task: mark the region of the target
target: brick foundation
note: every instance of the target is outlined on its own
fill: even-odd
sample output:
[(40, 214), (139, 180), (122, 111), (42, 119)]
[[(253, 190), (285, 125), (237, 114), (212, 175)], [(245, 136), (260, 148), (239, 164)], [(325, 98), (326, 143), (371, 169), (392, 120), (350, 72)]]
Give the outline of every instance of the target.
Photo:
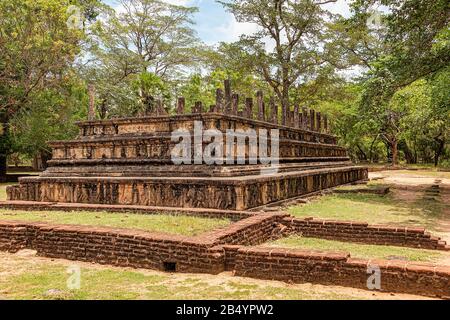
[(330, 285), (339, 285), (367, 289), (367, 265), (379, 266), (381, 271), (381, 290), (386, 291), (407, 293), (450, 298), (450, 267), (397, 261), (370, 261), (350, 258), (350, 254), (242, 246), (258, 244), (270, 239), (280, 237), (284, 231), (281, 222), (287, 218), (284, 214), (261, 214), (242, 220), (225, 229), (215, 231), (195, 237), (188, 237), (123, 229), (66, 225), (51, 225), (43, 223), (0, 222), (0, 250), (14, 252), (27, 248), (36, 250), (41, 256), (99, 263), (124, 267), (145, 268), (174, 272), (191, 272), (217, 274), (225, 270), (234, 271), (235, 275), (300, 283), (309, 282)]
[(51, 225), (40, 223), (0, 222), (0, 250), (14, 252), (26, 248), (36, 250), (40, 256), (99, 263), (124, 267), (146, 268), (166, 271), (166, 264), (171, 263), (176, 266), (174, 271), (218, 274), (224, 270), (224, 256), (222, 248), (214, 248), (213, 243), (204, 241), (195, 241), (195, 238), (155, 233), (141, 232), (134, 230), (89, 227), (65, 225)]
[(286, 281), (297, 283), (311, 282), (326, 285), (339, 285), (367, 289), (367, 279), (373, 273), (368, 273), (368, 266), (378, 266), (381, 271), (381, 291), (397, 292), (450, 298), (450, 266), (444, 266), (440, 267), (432, 264), (422, 264), (398, 261), (352, 259), (348, 253), (328, 253), (287, 249), (259, 248), (226, 248), (226, 253), (231, 255), (225, 259), (227, 267), (234, 269), (235, 275), (262, 279)]
[(285, 217), (283, 222), (293, 234), (299, 234), (305, 237), (312, 237), (333, 240), (353, 242), (365, 244), (390, 245), (417, 248), (444, 250), (450, 249), (445, 242), (438, 237), (433, 236), (423, 228), (405, 227), (392, 227), (380, 225), (369, 225), (368, 223), (325, 220), (310, 218), (301, 219), (289, 217)]

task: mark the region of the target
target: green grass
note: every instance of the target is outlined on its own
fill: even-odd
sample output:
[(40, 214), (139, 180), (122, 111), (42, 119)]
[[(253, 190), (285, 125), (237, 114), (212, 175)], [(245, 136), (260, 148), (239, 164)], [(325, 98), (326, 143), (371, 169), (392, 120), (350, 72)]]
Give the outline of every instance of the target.
[(333, 194), (317, 198), (307, 204), (302, 205), (289, 208), (289, 213), (297, 217), (313, 217), (327, 219), (350, 220), (368, 222), (374, 224), (391, 224), (417, 226), (422, 226), (433, 230), (442, 214), (442, 211), (445, 205), (437, 201), (427, 200), (421, 198), (411, 203), (399, 200), (390, 194), (383, 196), (371, 194)]
[(215, 219), (185, 216), (155, 215), (97, 212), (76, 211), (72, 212), (54, 211), (47, 212), (41, 211), (17, 211), (0, 209), (0, 220), (36, 221), (60, 224), (67, 224), (114, 227), (136, 229), (148, 231), (169, 233), (189, 236), (193, 236), (215, 229), (224, 227), (229, 225), (231, 221), (227, 219)]
[[(342, 299), (340, 300), (394, 298), (386, 294), (374, 293), (360, 290), (337, 287), (306, 284), (297, 284), (293, 285), (275, 281), (267, 281), (245, 278), (239, 278), (226, 274), (217, 275), (177, 274), (168, 274), (155, 271), (125, 269), (59, 260), (53, 261), (44, 258), (26, 257), (0, 252), (0, 299), (146, 299), (155, 300), (176, 299), (213, 300), (236, 299), (258, 299), (271, 300), (276, 299), (289, 300), (312, 299)], [(80, 265), (80, 289), (68, 289), (67, 282), (70, 276), (67, 271), (70, 265)]]
[(300, 236), (291, 236), (267, 244), (264, 246), (283, 247), (311, 250), (328, 251), (338, 251), (349, 252), (353, 258), (372, 259), (396, 259), (423, 262), (438, 262), (446, 257), (450, 257), (450, 253), (433, 250), (417, 249), (392, 246), (374, 245), (370, 245), (313, 238), (308, 238)]

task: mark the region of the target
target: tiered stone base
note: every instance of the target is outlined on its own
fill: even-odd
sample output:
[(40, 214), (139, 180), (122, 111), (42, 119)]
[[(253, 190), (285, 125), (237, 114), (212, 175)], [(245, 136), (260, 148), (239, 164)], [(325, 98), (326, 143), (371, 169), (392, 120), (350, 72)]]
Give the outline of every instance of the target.
[[(8, 187), (8, 200), (23, 201), (92, 204), (131, 205), (191, 208), (207, 208), (223, 210), (247, 210), (277, 203), (340, 185), (367, 179), (367, 168), (352, 165), (345, 149), (337, 144), (336, 137), (323, 132), (313, 131), (230, 115), (209, 113), (201, 114), (132, 118), (81, 122), (79, 136), (73, 141), (57, 141), (49, 143), (53, 150), (49, 168), (38, 177), (21, 178), (18, 186)], [(178, 130), (185, 130), (192, 158), (198, 158), (200, 151), (206, 152), (210, 141), (203, 139), (203, 132), (210, 130), (224, 134), (223, 148), (224, 162), (211, 166), (202, 158), (176, 165), (172, 160), (173, 150), (180, 141), (172, 139), (172, 133)], [(277, 166), (276, 171), (269, 167), (262, 154), (271, 155), (271, 163)], [(267, 139), (267, 149), (259, 144)], [(253, 143), (258, 135), (259, 142), (258, 147)], [(272, 156), (272, 146), (277, 145), (276, 151)], [(245, 160), (236, 165), (237, 159)], [(236, 135), (227, 135), (231, 131)]]
[(230, 177), (143, 177), (139, 178), (133, 177), (44, 177), (46, 176), (20, 179), (20, 185), (9, 187), (7, 191), (9, 200), (103, 204), (137, 205), (191, 208), (207, 208), (233, 210), (244, 210), (303, 195), (344, 184), (367, 179), (367, 169), (363, 167), (351, 166), (298, 171), (283, 172), (272, 175), (257, 175)]

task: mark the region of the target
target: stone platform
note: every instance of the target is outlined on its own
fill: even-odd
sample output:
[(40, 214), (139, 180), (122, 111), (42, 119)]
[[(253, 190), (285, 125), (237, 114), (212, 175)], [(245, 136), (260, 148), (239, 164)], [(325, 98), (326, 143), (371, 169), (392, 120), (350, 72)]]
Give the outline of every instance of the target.
[[(21, 201), (150, 206), (192, 208), (206, 208), (228, 210), (245, 210), (308, 194), (340, 185), (367, 179), (367, 168), (351, 164), (344, 147), (337, 146), (337, 138), (327, 132), (328, 123), (311, 111), (307, 118), (304, 112), (295, 116), (291, 110), (290, 123), (278, 124), (277, 117), (260, 116), (256, 119), (242, 115), (242, 111), (217, 112), (217, 108), (210, 112), (205, 113), (200, 110), (192, 114), (170, 115), (79, 122), (80, 134), (75, 140), (50, 142), (53, 152), (48, 169), (39, 176), (21, 178), (18, 185), (7, 188), (8, 200)], [(205, 163), (175, 165), (172, 160), (172, 152), (177, 144), (170, 135), (177, 130), (186, 130), (192, 142), (192, 156), (195, 156), (195, 143), (198, 139), (195, 127), (199, 122), (203, 131), (212, 129), (224, 133), (230, 130), (241, 132), (241, 136), (232, 137), (233, 147), (228, 149), (224, 140), (223, 154), (235, 158), (244, 156), (246, 162), (239, 164), (209, 165)], [(276, 141), (279, 151), (277, 157), (272, 159), (277, 161), (276, 171), (266, 172), (273, 166), (259, 163), (254, 159), (250, 131), (257, 133), (267, 133), (268, 153)], [(208, 143), (200, 140), (201, 151), (207, 149)], [(273, 128), (277, 130), (277, 136), (271, 137)], [(234, 145), (240, 137), (244, 143)], [(253, 115), (251, 108), (245, 113)]]

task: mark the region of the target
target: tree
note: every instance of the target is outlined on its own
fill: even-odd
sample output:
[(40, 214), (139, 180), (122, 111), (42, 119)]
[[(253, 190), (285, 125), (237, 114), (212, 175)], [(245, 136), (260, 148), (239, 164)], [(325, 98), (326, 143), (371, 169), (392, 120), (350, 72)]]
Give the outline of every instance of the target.
[(9, 123), (19, 111), (32, 107), (31, 98), (38, 91), (51, 88), (57, 88), (66, 81), (66, 70), (70, 67), (79, 51), (79, 44), (83, 34), (82, 30), (69, 28), (67, 24), (69, 17), (67, 10), (67, 1), (61, 0), (26, 0), (17, 2), (13, 0), (1, 0), (0, 5), (0, 121), (1, 125), (0, 136), (0, 179), (5, 177), (7, 164), (6, 158), (11, 151), (11, 140), (9, 134)]
[[(92, 29), (94, 36), (94, 44), (91, 49), (91, 54), (94, 58), (90, 64), (89, 69), (85, 74), (87, 79), (96, 85), (100, 104), (120, 108), (120, 103), (115, 103), (114, 97), (110, 96), (115, 86), (120, 93), (122, 87), (130, 91), (137, 89), (137, 95), (129, 94), (120, 95), (130, 106), (130, 110), (136, 110), (136, 98), (140, 100), (140, 108), (154, 108), (154, 103), (150, 106), (143, 106), (147, 103), (165, 98), (164, 95), (154, 96), (154, 92), (149, 92), (149, 86), (144, 83), (143, 79), (158, 78), (167, 82), (182, 75), (183, 69), (192, 66), (196, 60), (196, 51), (201, 47), (193, 29), (191, 16), (198, 10), (194, 7), (188, 7), (169, 4), (163, 1), (153, 0), (120, 0), (124, 11), (116, 12), (110, 8), (104, 13), (105, 19), (99, 20)], [(134, 88), (133, 84), (141, 83), (140, 88)]]
[(88, 104), (85, 83), (76, 77), (75, 74), (72, 74), (66, 78), (66, 83), (62, 84), (57, 88), (50, 88), (41, 90), (34, 92), (30, 98), (29, 107), (20, 110), (10, 122), (10, 135), (14, 152), (30, 159), (38, 157), (45, 159), (49, 159), (51, 155), (51, 151), (47, 141), (72, 139), (78, 134), (79, 128), (75, 125), (75, 121), (79, 121), (86, 118), (87, 108), (80, 108), (80, 105), (86, 106)]
[(450, 49), (450, 33), (448, 28), (449, 16), (448, 2), (443, 0), (434, 1), (418, 0), (399, 0), (363, 1), (359, 0), (354, 3), (354, 8), (357, 15), (367, 15), (371, 5), (376, 3), (386, 5), (390, 10), (385, 19), (387, 31), (384, 40), (385, 52), (371, 63), (372, 68), (368, 73), (368, 77), (364, 84), (364, 92), (361, 102), (361, 112), (366, 112), (371, 114), (382, 123), (382, 134), (392, 153), (392, 165), (398, 164), (398, 144), (401, 133), (399, 125), (401, 121), (402, 112), (398, 112), (389, 107), (394, 105), (390, 102), (396, 92), (422, 78), (430, 78), (448, 66), (450, 59), (448, 53)]
[[(290, 105), (290, 100), (289, 96), (291, 88), (295, 85), (309, 80), (314, 77), (320, 67), (327, 62), (326, 55), (321, 47), (326, 41), (327, 18), (332, 17), (321, 5), (327, 3), (336, 2), (336, 0), (320, 1), (303, 0), (299, 1), (283, 0), (240, 0), (236, 1), (218, 1), (233, 13), (239, 22), (248, 22), (257, 24), (259, 29), (255, 34), (248, 36), (242, 36), (238, 44), (247, 55), (247, 61), (253, 68), (271, 87), (283, 106), (283, 124), (286, 120), (286, 111)], [(269, 45), (273, 44), (274, 48), (269, 50), (265, 42), (270, 38)]]

